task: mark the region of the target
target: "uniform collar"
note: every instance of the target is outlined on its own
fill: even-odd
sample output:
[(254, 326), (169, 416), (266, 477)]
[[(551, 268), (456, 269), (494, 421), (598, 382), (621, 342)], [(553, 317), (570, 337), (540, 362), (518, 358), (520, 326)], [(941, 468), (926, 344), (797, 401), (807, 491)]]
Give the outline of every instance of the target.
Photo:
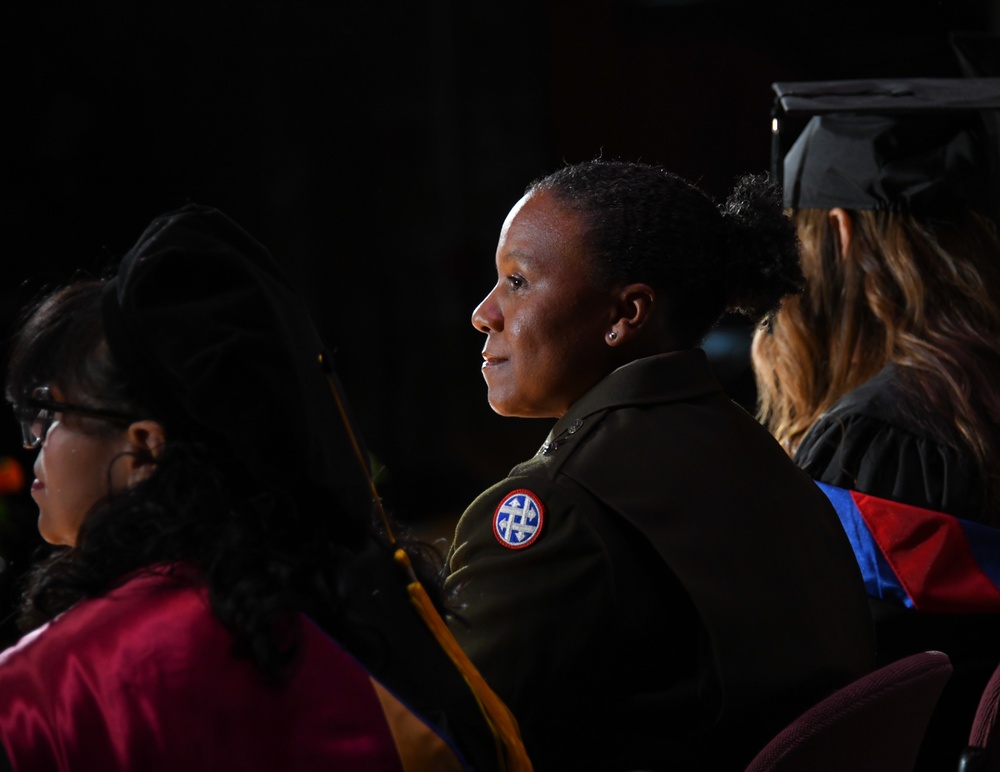
[(607, 409), (629, 406), (679, 401), (724, 391), (711, 370), (705, 352), (701, 349), (688, 349), (637, 359), (613, 371), (579, 399), (557, 422), (549, 436), (558, 437), (588, 416)]

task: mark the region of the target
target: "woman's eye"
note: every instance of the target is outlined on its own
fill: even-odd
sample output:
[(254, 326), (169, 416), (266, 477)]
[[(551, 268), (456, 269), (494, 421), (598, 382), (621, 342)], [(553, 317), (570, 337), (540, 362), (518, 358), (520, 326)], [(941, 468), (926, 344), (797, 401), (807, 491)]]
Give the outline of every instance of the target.
[(39, 410), (31, 424), (31, 429), (36, 437), (42, 437), (46, 434), (49, 427), (54, 421), (56, 415), (53, 411), (46, 409)]
[(508, 284), (514, 289), (519, 289), (524, 286), (525, 283), (523, 278), (515, 275), (511, 275), (507, 277)]

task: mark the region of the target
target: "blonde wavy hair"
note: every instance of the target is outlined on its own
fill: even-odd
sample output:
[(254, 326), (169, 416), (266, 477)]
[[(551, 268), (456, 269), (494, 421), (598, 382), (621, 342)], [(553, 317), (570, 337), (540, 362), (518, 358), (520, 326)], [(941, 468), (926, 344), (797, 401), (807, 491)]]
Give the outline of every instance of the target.
[(848, 250), (842, 257), (838, 230), (828, 210), (807, 209), (793, 213), (802, 245), (801, 262), (807, 285), (802, 295), (787, 299), (777, 315), (754, 335), (752, 355), (758, 390), (759, 417), (791, 455), (819, 417), (844, 395), (870, 379), (889, 363), (896, 365), (904, 389), (927, 410), (914, 418), (955, 446), (970, 448), (987, 487), (988, 515), (1000, 523), (1000, 239), (994, 220), (974, 213), (951, 220), (919, 220), (908, 214), (867, 211), (848, 212), (854, 229)]

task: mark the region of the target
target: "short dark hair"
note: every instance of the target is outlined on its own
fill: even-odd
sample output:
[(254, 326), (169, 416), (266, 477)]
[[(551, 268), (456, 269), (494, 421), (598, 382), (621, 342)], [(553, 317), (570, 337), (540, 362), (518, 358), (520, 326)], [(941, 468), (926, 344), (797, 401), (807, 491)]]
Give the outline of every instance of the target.
[(104, 282), (96, 280), (82, 280), (53, 291), (29, 308), (15, 337), (7, 371), (6, 396), (10, 402), (19, 403), (37, 386), (55, 382), (75, 399), (85, 398), (86, 404), (136, 415), (144, 413), (126, 377), (117, 366), (107, 346), (101, 321), (101, 298)]
[(725, 204), (719, 207), (698, 187), (659, 166), (630, 162), (594, 160), (565, 167), (528, 185), (527, 192), (547, 192), (581, 217), (586, 228), (595, 278), (606, 285), (635, 282), (645, 282), (667, 296), (667, 319), (674, 333), (691, 345), (697, 344), (726, 311), (744, 314), (757, 321), (776, 310), (784, 296), (802, 291), (803, 278), (798, 263), (798, 243), (795, 229), (782, 210), (779, 191), (766, 175), (741, 177)]

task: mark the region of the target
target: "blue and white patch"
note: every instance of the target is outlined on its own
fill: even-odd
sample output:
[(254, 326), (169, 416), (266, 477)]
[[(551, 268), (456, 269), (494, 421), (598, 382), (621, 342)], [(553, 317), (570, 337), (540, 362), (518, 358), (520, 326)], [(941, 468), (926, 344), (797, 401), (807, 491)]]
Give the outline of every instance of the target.
[(496, 509), (493, 520), (494, 533), (499, 543), (510, 549), (522, 549), (532, 544), (541, 534), (544, 516), (544, 507), (537, 495), (527, 489), (517, 489), (508, 494)]

